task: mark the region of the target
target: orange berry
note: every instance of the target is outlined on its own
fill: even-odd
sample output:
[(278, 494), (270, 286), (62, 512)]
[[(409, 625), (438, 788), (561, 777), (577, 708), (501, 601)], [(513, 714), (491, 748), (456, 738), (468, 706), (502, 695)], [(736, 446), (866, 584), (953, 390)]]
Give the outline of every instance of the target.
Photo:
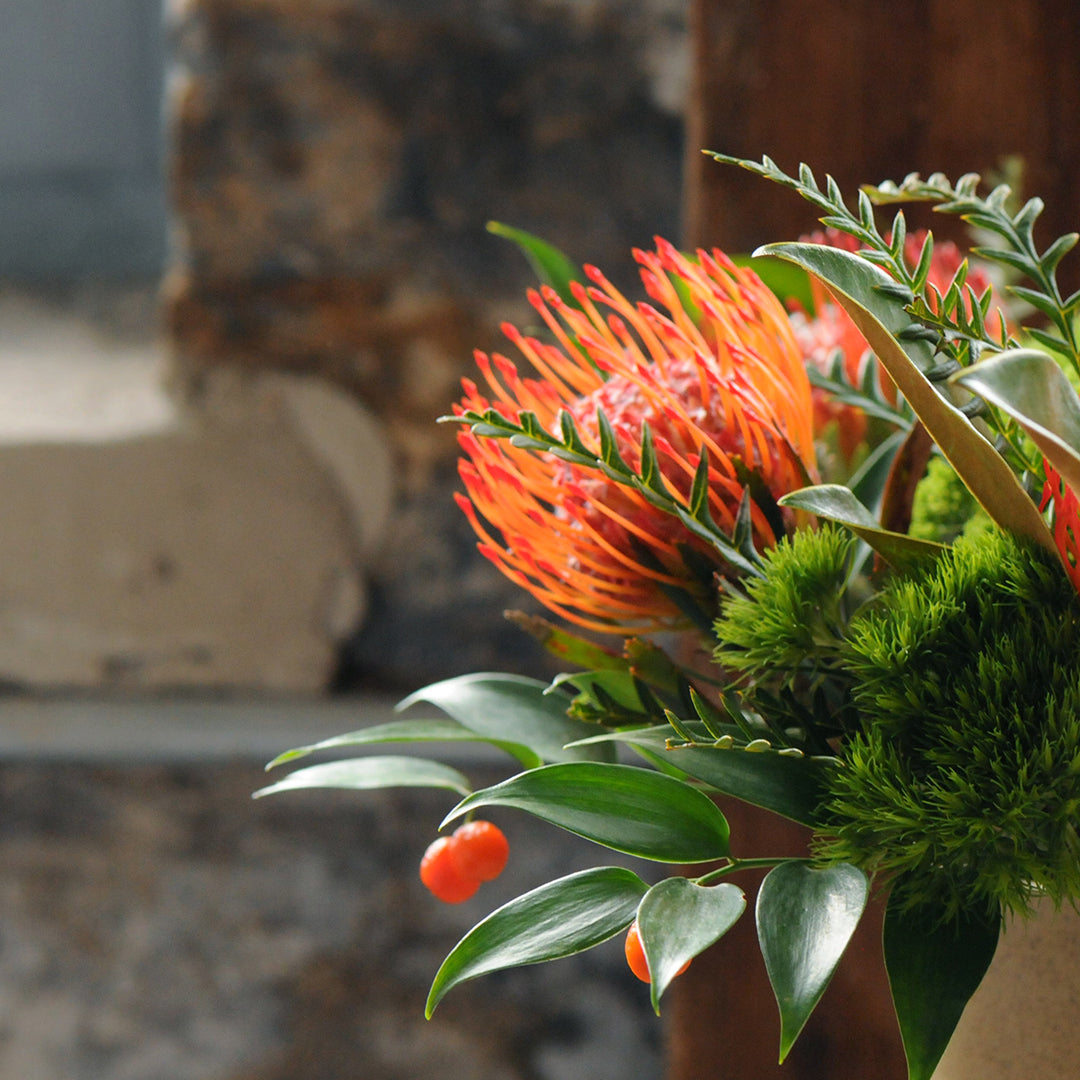
[(641, 941), (637, 923), (636, 921), (629, 926), (624, 945), (624, 949), (627, 962), (634, 975), (640, 980), (646, 983), (651, 983), (651, 977)]
[(503, 832), (491, 822), (479, 820), (461, 825), (454, 833), (451, 857), (458, 872), (463, 878), (489, 881), (498, 877), (505, 867), (509, 853), (509, 844)]
[[(651, 983), (651, 977), (641, 940), (636, 919), (631, 925), (628, 930), (624, 945), (624, 950), (627, 962), (634, 975), (640, 980), (646, 983)], [(681, 976), (688, 968), (692, 962), (688, 960), (679, 970), (676, 974)]]
[(458, 870), (453, 859), (454, 843), (452, 838), (443, 836), (437, 839), (428, 847), (420, 863), (420, 876), (423, 883), (436, 897), (444, 902), (452, 904), (460, 903), (470, 898), (479, 889), (479, 879), (463, 877)]

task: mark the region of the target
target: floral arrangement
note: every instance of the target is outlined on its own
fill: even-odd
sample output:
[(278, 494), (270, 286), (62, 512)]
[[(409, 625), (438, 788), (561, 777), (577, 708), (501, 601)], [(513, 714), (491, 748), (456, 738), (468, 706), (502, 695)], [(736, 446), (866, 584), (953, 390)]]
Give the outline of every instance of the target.
[[(483, 741), (507, 752), (508, 778), (476, 791), (458, 770), (421, 756), (362, 756), (301, 767), (261, 793), (308, 787), (437, 786), (460, 797), (442, 825), (466, 821), (424, 854), (422, 880), (445, 901), (463, 900), (500, 872), (510, 854), (500, 829), (474, 815), (485, 808), (513, 808), (661, 868), (661, 874), (603, 865), (550, 882), (500, 907), (467, 933), (436, 973), (427, 1013), (457, 984), (498, 969), (566, 957), (625, 933), (628, 959), (658, 1003), (671, 981), (743, 915), (747, 898), (733, 877), (746, 868), (769, 867), (754, 904), (759, 942), (780, 1011), (782, 1060), (820, 999), (873, 890), (887, 897), (883, 949), (911, 1080), (928, 1080), (993, 956), (1005, 914), (1025, 914), (1037, 898), (1073, 904), (1080, 895), (1080, 513), (1079, 293), (1063, 296), (1055, 272), (1079, 237), (1064, 235), (1040, 253), (1032, 236), (1041, 201), (1015, 206), (1006, 185), (980, 195), (981, 178), (933, 176), (862, 189), (851, 206), (831, 178), (715, 155), (793, 190), (815, 206), (826, 232), (734, 260), (717, 251), (682, 254), (666, 241), (636, 255), (647, 300), (632, 304), (593, 266), (582, 271), (537, 238), (501, 227), (532, 259), (546, 283), (528, 296), (543, 327), (534, 336), (503, 327), (531, 374), (503, 355), (475, 355), (479, 373), (446, 420), (459, 426), (463, 493), (457, 497), (487, 558), (561, 620), (513, 616), (568, 668), (551, 683), (485, 672), (424, 687), (400, 706), (434, 705), (442, 717), (394, 721), (283, 754), (272, 766), (315, 752), (394, 742)], [(731, 796), (808, 826), (805, 858), (737, 857), (715, 794)], [(903, 202), (923, 202), (968, 224), (977, 240), (969, 255), (906, 228)]]

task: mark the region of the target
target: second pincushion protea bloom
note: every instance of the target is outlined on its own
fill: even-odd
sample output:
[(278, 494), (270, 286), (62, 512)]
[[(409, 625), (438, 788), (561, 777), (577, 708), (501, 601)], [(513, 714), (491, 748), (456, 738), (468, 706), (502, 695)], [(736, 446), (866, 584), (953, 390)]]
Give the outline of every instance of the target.
[[(531, 411), (549, 433), (561, 432), (561, 412), (569, 415), (583, 443), (600, 459), (602, 411), (623, 461), (636, 473), (642, 466), (642, 437), (647, 425), (663, 482), (675, 500), (688, 507), (695, 473), (705, 450), (708, 464), (708, 505), (713, 522), (728, 533), (733, 529), (748, 475), (754, 472), (775, 498), (804, 485), (814, 466), (811, 394), (800, 351), (784, 309), (757, 276), (716, 251), (689, 259), (660, 239), (654, 252), (634, 251), (650, 303), (631, 304), (595, 267), (585, 267), (591, 286), (573, 285), (574, 308), (548, 288), (529, 296), (557, 344), (546, 344), (505, 324), (502, 330), (534, 368), (537, 377), (524, 377), (505, 355), (475, 354), (486, 388), (466, 379), (458, 417), (493, 410), (512, 421)], [(680, 624), (679, 591), (710, 600), (700, 574), (701, 555), (722, 571), (722, 558), (675, 515), (600, 468), (569, 463), (554, 454), (462, 430), (460, 472), (469, 496), (457, 498), (479, 537), (481, 551), (505, 574), (558, 614), (591, 630), (630, 633)], [(751, 511), (755, 542), (764, 548), (777, 540), (766, 514), (755, 503)]]

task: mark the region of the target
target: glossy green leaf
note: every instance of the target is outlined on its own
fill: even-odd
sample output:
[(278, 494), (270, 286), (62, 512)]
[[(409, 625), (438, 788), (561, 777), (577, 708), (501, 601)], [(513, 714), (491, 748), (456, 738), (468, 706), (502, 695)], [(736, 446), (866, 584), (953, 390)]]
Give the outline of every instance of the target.
[(596, 727), (570, 718), (566, 714), (569, 698), (559, 693), (547, 694), (548, 685), (540, 681), (519, 676), (496, 673), (478, 673), (451, 678), (420, 689), (402, 701), (397, 709), (404, 710), (421, 701), (435, 705), (467, 728), (488, 739), (518, 743), (528, 746), (545, 761), (604, 760), (610, 756), (610, 749), (595, 746), (565, 750), (565, 745), (596, 733)]
[(960, 372), (953, 380), (1016, 419), (1067, 483), (1076, 490), (1080, 490), (1080, 400), (1076, 390), (1056, 362), (1047, 353), (1034, 349), (1013, 349), (996, 354)]
[(685, 775), (708, 785), (716, 791), (757, 806), (799, 823), (813, 826), (819, 823), (819, 806), (828, 773), (835, 765), (831, 759), (786, 756), (775, 752), (752, 753), (743, 749), (706, 746), (675, 746), (668, 750), (664, 728), (645, 728), (624, 733), (622, 740), (637, 747), (641, 754), (658, 765), (676, 769)]
[(603, 942), (628, 927), (647, 886), (637, 875), (624, 868), (604, 867), (583, 871), (544, 885), (502, 906), (473, 928), (449, 954), (436, 975), (428, 997), (426, 1014), (429, 1018), (447, 991), (467, 980), (502, 969), (545, 962), (573, 955)]
[(967, 1003), (978, 986), (992, 961), (1000, 931), (1000, 919), (966, 915), (943, 925), (939, 908), (909, 910), (895, 900), (895, 892), (887, 907), (883, 935), (885, 962), (908, 1065), (909, 1080), (930, 1080)]
[(682, 781), (652, 770), (624, 765), (578, 762), (549, 765), (525, 772), (465, 798), (446, 818), (443, 825), (483, 805), (518, 808), (571, 832), (618, 851), (648, 859), (672, 863), (696, 863), (728, 856), (728, 825), (721, 811), (705, 794)]
[(483, 742), (497, 747), (517, 758), (526, 769), (542, 764), (542, 759), (527, 747), (518, 744), (484, 738), (453, 720), (418, 720), (393, 721), (333, 737), (285, 752), (266, 765), (267, 770), (318, 752), (386, 743), (447, 742)]
[(835, 522), (848, 528), (893, 567), (902, 569), (929, 558), (934, 558), (945, 551), (944, 545), (883, 529), (874, 516), (856, 497), (848, 486), (827, 484), (798, 490), (782, 497), (779, 501), (782, 506), (809, 511), (823, 519)]
[(554, 288), (562, 300), (574, 307), (578, 306), (569, 287), (571, 281), (584, 281), (584, 273), (564, 253), (549, 243), (523, 230), (491, 220), (487, 225), (488, 231), (514, 242), (525, 256), (539, 279)]
[(784, 1060), (824, 992), (863, 913), (868, 895), (868, 882), (865, 873), (845, 863), (817, 870), (803, 862), (780, 863), (765, 878), (759, 890), (756, 906), (757, 931), (769, 978), (778, 1004), (781, 1021), (780, 1062)]
[(651, 998), (654, 1009), (659, 1013), (659, 1000), (685, 963), (713, 944), (735, 924), (745, 910), (746, 900), (743, 891), (729, 882), (703, 887), (684, 878), (669, 878), (652, 887), (642, 900), (636, 917), (651, 978)]
[(1029, 537), (1050, 550), (1057, 551), (1044, 521), (1006, 462), (970, 421), (921, 374), (932, 361), (932, 348), (923, 340), (900, 341), (898, 337), (912, 322), (901, 301), (878, 290), (896, 285), (883, 271), (853, 253), (823, 245), (802, 243), (769, 244), (761, 253), (787, 258), (819, 278), (849, 315), (947, 459), (989, 516), (1006, 530)]
[(406, 756), (374, 756), (320, 764), (297, 770), (275, 783), (255, 792), (254, 798), (284, 791), (317, 788), (364, 790), (394, 787), (431, 787), (447, 789), (466, 796), (471, 789), (467, 778), (453, 768), (431, 760)]

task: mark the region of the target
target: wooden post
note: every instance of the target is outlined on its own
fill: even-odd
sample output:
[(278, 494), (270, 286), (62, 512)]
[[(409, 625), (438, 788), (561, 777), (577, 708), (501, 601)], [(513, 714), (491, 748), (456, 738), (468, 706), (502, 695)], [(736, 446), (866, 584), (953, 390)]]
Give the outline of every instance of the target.
[[(729, 252), (746, 252), (766, 241), (794, 239), (817, 225), (810, 207), (791, 192), (701, 155), (704, 148), (756, 158), (766, 153), (788, 172), (806, 161), (819, 177), (831, 172), (847, 194), (861, 184), (940, 170), (954, 180), (964, 172), (993, 173), (1010, 156), (1023, 157), (1023, 195), (1041, 195), (1048, 206), (1036, 235), (1042, 243), (1080, 227), (1080, 17), (1069, 0), (1020, 0), (991, 6), (980, 0), (919, 0), (891, 5), (859, 0), (822, 5), (797, 0), (691, 0), (695, 80), (688, 113), (684, 240), (688, 246), (717, 245)], [(673, 986), (668, 1007), (671, 1029), (668, 1080), (830, 1080), (839, 1076), (900, 1080), (906, 1073), (880, 954), (880, 910), (875, 908), (865, 921), (822, 1002), (785, 1066), (776, 1065), (779, 1023), (749, 915)], [(737, 854), (784, 852), (806, 842), (803, 831), (748, 807), (726, 804)], [(1067, 259), (1060, 273), (1070, 289), (1080, 283), (1074, 261)], [(950, 222), (935, 218), (935, 232), (948, 234)]]
[(795, 196), (741, 170), (718, 165), (700, 153), (703, 148), (757, 158), (766, 153), (789, 172), (804, 160), (820, 176), (829, 171), (848, 193), (860, 183), (902, 178), (907, 172), (991, 173), (1016, 154), (1024, 160), (1024, 195), (1040, 195), (1046, 203), (1042, 235), (1051, 237), (1080, 228), (1080, 13), (1069, 0), (1025, 0), (989, 5), (982, 0), (912, 0), (901, 5), (862, 0), (817, 5), (800, 0), (691, 0), (695, 83), (688, 114), (685, 219), (686, 240), (744, 252), (767, 240), (792, 239), (813, 225), (812, 209)]

